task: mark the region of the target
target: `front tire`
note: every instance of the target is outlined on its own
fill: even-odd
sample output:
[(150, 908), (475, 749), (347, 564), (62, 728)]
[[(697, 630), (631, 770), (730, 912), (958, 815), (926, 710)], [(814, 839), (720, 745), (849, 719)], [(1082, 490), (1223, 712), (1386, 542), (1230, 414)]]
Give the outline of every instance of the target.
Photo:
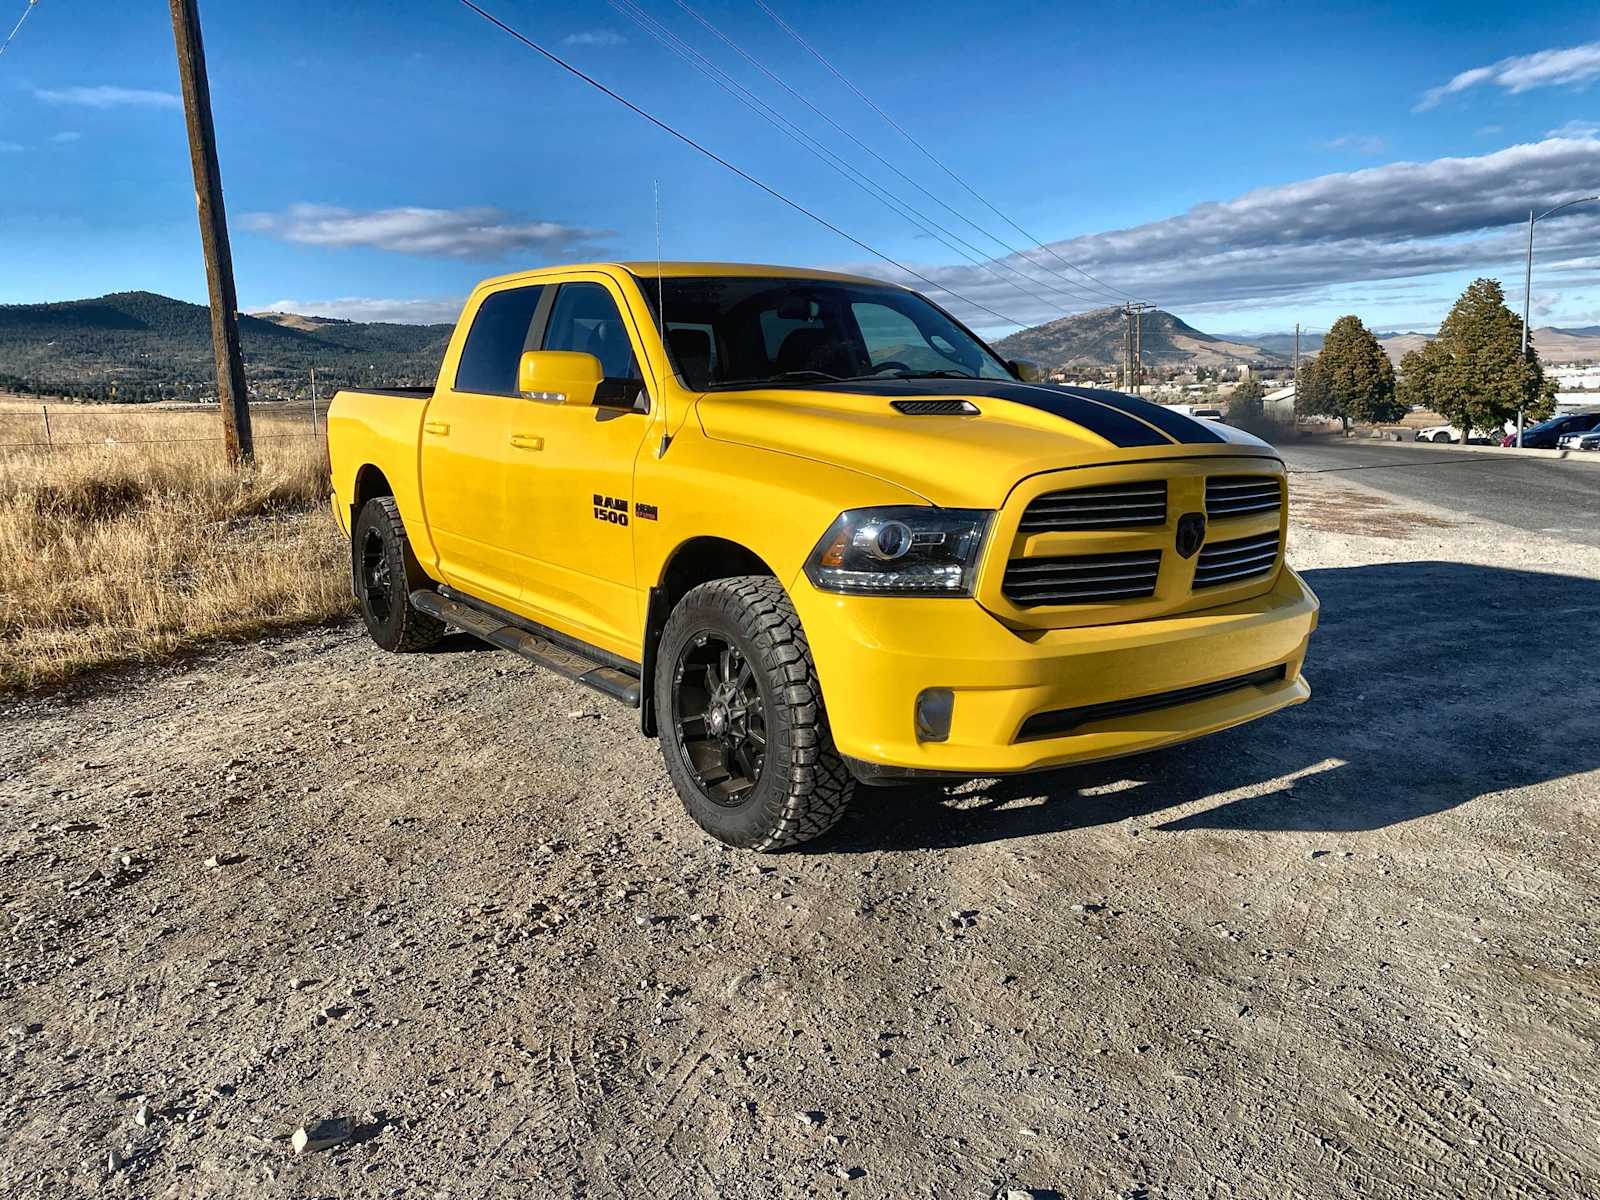
[(1433, 435), (1432, 441), (1436, 443), (1450, 443), (1454, 440), (1448, 432), (1438, 432)]
[(773, 852), (815, 838), (839, 822), (856, 786), (833, 743), (811, 654), (793, 604), (776, 578), (743, 576), (711, 581), (692, 589), (672, 611), (662, 635), (654, 683), (662, 749), (668, 771), (689, 815), (713, 838), (738, 848)]
[(378, 497), (365, 503), (352, 528), (352, 562), (353, 584), (371, 640), (384, 650), (399, 653), (423, 650), (435, 644), (449, 631), (444, 622), (411, 606), (410, 591), (426, 581), (410, 547), (398, 509), (393, 497)]

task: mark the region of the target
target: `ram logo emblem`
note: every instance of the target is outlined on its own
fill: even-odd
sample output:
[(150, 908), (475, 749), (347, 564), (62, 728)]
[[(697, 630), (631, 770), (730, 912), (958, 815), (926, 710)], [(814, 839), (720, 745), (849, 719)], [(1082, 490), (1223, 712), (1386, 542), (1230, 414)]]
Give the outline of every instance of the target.
[(1180, 556), (1186, 559), (1195, 556), (1205, 540), (1206, 520), (1204, 513), (1187, 513), (1180, 517), (1176, 528), (1175, 547)]

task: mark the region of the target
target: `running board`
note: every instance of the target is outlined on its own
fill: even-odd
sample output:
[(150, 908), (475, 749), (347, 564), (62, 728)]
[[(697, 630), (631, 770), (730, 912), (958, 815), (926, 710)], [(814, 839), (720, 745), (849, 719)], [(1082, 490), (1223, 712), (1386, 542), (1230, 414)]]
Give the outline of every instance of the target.
[(639, 707), (641, 691), (639, 680), (613, 667), (598, 663), (573, 651), (432, 590), (420, 589), (411, 593), (410, 600), (415, 608), (498, 647), (509, 650), (569, 680), (588, 686), (631, 707)]

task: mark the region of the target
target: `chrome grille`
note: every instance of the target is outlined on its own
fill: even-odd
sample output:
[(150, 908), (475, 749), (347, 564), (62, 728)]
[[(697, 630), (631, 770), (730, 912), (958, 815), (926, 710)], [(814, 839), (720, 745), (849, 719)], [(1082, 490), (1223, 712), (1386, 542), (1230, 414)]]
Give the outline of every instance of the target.
[(1211, 518), (1223, 518), (1278, 510), (1281, 506), (1281, 482), (1276, 476), (1211, 476), (1206, 479), (1206, 512)]
[(1276, 564), (1279, 552), (1279, 533), (1275, 531), (1262, 535), (1208, 544), (1200, 550), (1193, 585), (1195, 589), (1222, 585), (1269, 573)]
[(1154, 549), (1127, 553), (1015, 559), (1008, 564), (1002, 585), (1003, 594), (1020, 608), (1051, 604), (1095, 603), (1144, 598), (1154, 595), (1161, 562), (1161, 550)]
[(1027, 533), (1160, 525), (1166, 522), (1166, 481), (1154, 481), (1057, 491), (1038, 496), (1027, 506), (1019, 526), (1019, 532)]

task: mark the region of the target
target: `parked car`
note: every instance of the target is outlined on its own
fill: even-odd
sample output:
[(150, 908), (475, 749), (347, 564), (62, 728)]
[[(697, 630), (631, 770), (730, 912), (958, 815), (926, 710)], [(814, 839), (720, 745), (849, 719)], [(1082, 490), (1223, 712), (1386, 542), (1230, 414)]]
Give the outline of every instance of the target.
[(1600, 427), (1587, 431), (1570, 433), (1561, 437), (1559, 441), (1559, 448), (1573, 450), (1591, 451), (1600, 450)]
[[(1452, 425), (1438, 425), (1419, 429), (1415, 433), (1413, 440), (1418, 442), (1451, 443), (1458, 443), (1462, 441), (1462, 432), (1460, 428)], [(1498, 432), (1478, 429), (1473, 429), (1469, 441), (1497, 445), (1502, 444), (1503, 430)]]
[(1224, 420), (1224, 415), (1220, 409), (1212, 407), (1197, 407), (1191, 409), (1189, 415), (1195, 418), (1216, 421), (1220, 422)]
[[(1308, 700), (1302, 668), (1319, 601), (1283, 559), (1288, 479), (1278, 452), (1250, 434), (1107, 389), (1039, 386), (1029, 365), (1006, 360), (917, 292), (860, 277), (774, 267), (650, 262), (538, 269), (486, 281), (467, 300), (433, 388), (341, 389), (327, 416), (334, 515), (353, 541), (352, 584), (371, 638), (385, 651), (421, 651), (457, 627), (636, 709), (692, 819), (728, 845), (772, 851), (818, 836), (839, 820), (857, 785), (1041, 770), (1182, 743)], [(447, 744), (451, 725), (472, 715), (471, 695), (442, 702), (424, 739)]]
[[(1600, 409), (1590, 412), (1562, 414), (1525, 429), (1523, 433), (1523, 448), (1557, 449), (1565, 435), (1586, 433), (1600, 428)], [(1513, 430), (1502, 439), (1502, 446), (1515, 447), (1516, 435)]]

